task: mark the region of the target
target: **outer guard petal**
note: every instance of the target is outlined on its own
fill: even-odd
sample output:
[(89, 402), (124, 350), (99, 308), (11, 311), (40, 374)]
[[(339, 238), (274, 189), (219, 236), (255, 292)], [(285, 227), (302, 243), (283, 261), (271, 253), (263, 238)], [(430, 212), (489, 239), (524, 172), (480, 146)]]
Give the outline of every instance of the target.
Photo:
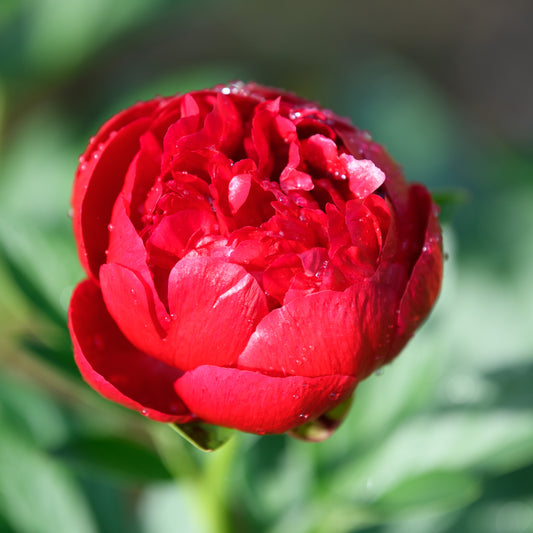
[(180, 371), (148, 356), (131, 345), (122, 334), (108, 313), (97, 285), (88, 279), (77, 286), (72, 298), (69, 311), (69, 327), (73, 341), (76, 362), (85, 380), (103, 396), (113, 401), (141, 412), (155, 421), (185, 423), (192, 419), (188, 410), (174, 390), (174, 382), (181, 375)]
[(332, 375), (313, 378), (299, 376), (281, 377), (272, 377), (256, 372), (206, 365), (187, 372), (176, 381), (176, 390), (191, 411), (200, 418), (210, 423), (257, 434), (272, 433), (282, 433), (313, 419), (328, 411), (349, 397), (355, 388), (356, 380), (352, 376)]
[[(443, 270), (442, 238), (438, 220), (437, 209), (429, 197), (428, 218), (423, 247), (420, 254), (414, 266), (400, 303), (398, 318), (398, 334), (391, 355), (393, 356), (400, 351), (423, 321), (427, 318), (438, 296), (441, 287)], [(430, 196), (425, 190), (420, 188), (419, 193)]]
[(126, 173), (131, 162), (139, 148), (139, 137), (149, 126), (151, 121), (148, 116), (137, 120), (124, 127), (114, 135), (109, 137), (96, 152), (92, 152), (90, 159), (79, 166), (73, 191), (72, 201), (73, 215), (73, 228), (79, 256), (83, 267), (90, 277), (97, 279), (100, 265), (105, 263), (105, 251), (108, 245), (108, 228), (114, 203), (123, 185)]

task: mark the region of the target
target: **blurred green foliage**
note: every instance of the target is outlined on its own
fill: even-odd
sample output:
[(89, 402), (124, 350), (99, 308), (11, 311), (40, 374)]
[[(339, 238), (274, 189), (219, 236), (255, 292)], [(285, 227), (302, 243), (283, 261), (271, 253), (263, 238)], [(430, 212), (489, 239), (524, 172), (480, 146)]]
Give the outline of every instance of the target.
[[(531, 333), (533, 310), (533, 239), (533, 155), (527, 144), (488, 128), (478, 115), (478, 121), (417, 58), (427, 54), (442, 58), (442, 50), (424, 50), (424, 24), (420, 20), (409, 43), (378, 34), (356, 43), (334, 8), (341, 7), (357, 22), (366, 8), (364, 2), (295, 5), (225, 2), (9, 0), (0, 3), (0, 350), (0, 531), (8, 533), (116, 532), (155, 533), (228, 531), (283, 533), (453, 533), (526, 533), (533, 530), (533, 343)], [(332, 439), (314, 446), (281, 436), (263, 437), (242, 434), (211, 455), (202, 454), (165, 427), (102, 400), (83, 383), (73, 362), (65, 320), (71, 290), (83, 276), (78, 264), (68, 217), (69, 194), (78, 155), (103, 119), (138, 99), (200, 88), (235, 78), (252, 79), (296, 91), (337, 111), (373, 133), (404, 166), (408, 179), (428, 183), (442, 203), (447, 259), (444, 286), (436, 311), (404, 352), (389, 368), (360, 385), (349, 416)]]

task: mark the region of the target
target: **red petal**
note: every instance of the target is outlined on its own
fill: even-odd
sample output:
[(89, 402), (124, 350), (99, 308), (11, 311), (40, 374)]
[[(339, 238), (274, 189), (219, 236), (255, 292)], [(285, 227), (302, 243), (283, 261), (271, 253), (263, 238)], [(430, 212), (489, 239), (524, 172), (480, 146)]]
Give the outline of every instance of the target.
[(151, 116), (154, 111), (163, 106), (170, 99), (166, 98), (156, 98), (152, 100), (140, 102), (132, 106), (121, 111), (112, 117), (105, 123), (101, 127), (94, 137), (91, 138), (82, 158), (89, 160), (92, 152), (97, 151), (100, 144), (104, 143), (108, 140), (109, 136), (127, 126), (136, 120), (140, 118)]
[(202, 366), (185, 373), (176, 383), (176, 391), (195, 415), (209, 423), (234, 428), (243, 431), (261, 434), (268, 433), (282, 433), (300, 425), (321, 415), (350, 396), (355, 388), (356, 380), (351, 376), (331, 375), (312, 378), (296, 376), (282, 378), (267, 376), (260, 373), (213, 366)]
[(155, 183), (161, 171), (161, 158), (162, 150), (160, 144), (151, 131), (148, 131), (140, 137), (140, 149), (128, 169), (121, 194), (123, 197), (128, 208), (128, 214), (132, 217), (132, 221), (136, 227), (140, 227), (144, 203), (149, 192)]
[(238, 357), (258, 323), (268, 312), (266, 297), (255, 279), (240, 266), (212, 258), (205, 257), (183, 258), (176, 264), (169, 277), (168, 299), (171, 316), (175, 317), (170, 327), (168, 336), (166, 340), (169, 362), (185, 371), (203, 364), (212, 364), (224, 366), (234, 365)]
[(105, 263), (105, 253), (108, 243), (108, 228), (114, 203), (123, 185), (128, 168), (139, 148), (139, 138), (148, 127), (151, 121), (150, 117), (143, 117), (128, 124), (115, 134), (109, 137), (96, 152), (92, 152), (90, 160), (79, 165), (72, 196), (73, 219), (73, 229), (78, 248), (79, 257), (83, 267), (89, 275), (97, 279), (100, 265)]
[[(163, 348), (163, 339), (166, 333), (164, 325), (159, 322), (158, 315), (163, 315), (162, 305), (153, 288), (143, 281), (137, 273), (117, 264), (107, 264), (100, 267), (100, 281), (103, 298), (109, 312), (124, 335), (136, 348), (159, 358)], [(170, 320), (167, 314), (167, 327)], [(159, 307), (159, 314), (155, 309)]]
[(119, 196), (115, 205), (109, 227), (109, 247), (107, 253), (107, 262), (119, 264), (132, 270), (138, 273), (146, 283), (151, 283), (151, 275), (147, 263), (147, 257), (144, 244), (128, 215), (127, 210), (126, 203), (123, 197)]
[(174, 259), (168, 268), (172, 268), (178, 259), (184, 256), (189, 248), (189, 244), (191, 240), (198, 240), (205, 235), (209, 235), (215, 232), (216, 221), (212, 212), (208, 212), (204, 210), (190, 209), (185, 209), (176, 213), (164, 216), (154, 230), (146, 244), (146, 246), (150, 253), (152, 260), (154, 259), (154, 253), (162, 253)]
[(234, 215), (243, 205), (248, 197), (251, 186), (251, 174), (240, 174), (233, 176), (229, 183), (228, 190), (228, 199), (232, 215)]
[(240, 368), (285, 376), (289, 374), (313, 377), (337, 374), (358, 376), (361, 371), (360, 365), (367, 353), (361, 338), (363, 328), (361, 322), (367, 310), (355, 287), (343, 292), (323, 291), (296, 298), (280, 308), (273, 310), (259, 323), (248, 344), (239, 358), (238, 364)]
[(307, 174), (296, 169), (300, 163), (299, 145), (295, 142), (292, 142), (289, 147), (289, 157), (287, 165), (283, 170), (279, 178), (280, 187), (283, 192), (287, 193), (291, 190), (300, 190), (309, 191), (313, 189), (314, 185), (311, 177)]
[(77, 364), (85, 380), (103, 396), (113, 401), (141, 412), (150, 418), (158, 421), (184, 423), (191, 419), (190, 413), (174, 390), (174, 382), (181, 375), (180, 371), (148, 356), (131, 345), (119, 330), (107, 311), (98, 288), (94, 282), (86, 281), (77, 286), (72, 298), (69, 311), (69, 326), (74, 346), (74, 353)]
[(348, 154), (343, 154), (338, 158), (344, 163), (349, 181), (349, 188), (356, 198), (360, 199), (364, 199), (376, 190), (384, 183), (386, 178), (384, 173), (370, 160), (359, 160)]
[(430, 202), (428, 220), (424, 244), (419, 257), (415, 264), (400, 303), (398, 322), (398, 337), (391, 353), (391, 357), (400, 351), (419, 325), (425, 320), (434, 304), (441, 287), (443, 267), (442, 240), (440, 226), (438, 220), (436, 206)]

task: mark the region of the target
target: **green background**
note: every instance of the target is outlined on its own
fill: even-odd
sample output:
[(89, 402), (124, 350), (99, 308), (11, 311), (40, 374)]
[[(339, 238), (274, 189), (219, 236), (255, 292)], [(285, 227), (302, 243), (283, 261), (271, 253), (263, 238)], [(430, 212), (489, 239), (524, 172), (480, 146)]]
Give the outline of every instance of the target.
[[(532, 4), (525, 1), (410, 2), (329, 0), (283, 1), (1, 0), (0, 15), (0, 533), (212, 533), (216, 532), (323, 533), (520, 533), (533, 532), (533, 179)], [(77, 261), (68, 215), (72, 176), (88, 138), (110, 115), (140, 99), (198, 89), (234, 79), (253, 80), (291, 90), (321, 103), (370, 131), (404, 167), (408, 180), (426, 183), (443, 202), (446, 260), (444, 287), (434, 312), (401, 356), (381, 373), (360, 384), (349, 416), (332, 439), (320, 444), (306, 444), (283, 436), (239, 435), (214, 454), (201, 453), (167, 428), (101, 399), (83, 383), (73, 363), (64, 321), (71, 291), (83, 275)]]

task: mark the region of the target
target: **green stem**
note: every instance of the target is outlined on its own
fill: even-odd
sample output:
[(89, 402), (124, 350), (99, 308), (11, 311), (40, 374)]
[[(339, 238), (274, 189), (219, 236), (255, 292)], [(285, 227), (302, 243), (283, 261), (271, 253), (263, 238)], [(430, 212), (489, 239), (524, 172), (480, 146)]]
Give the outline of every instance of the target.
[(233, 529), (229, 509), (229, 495), (230, 474), (238, 446), (237, 433), (229, 441), (214, 452), (210, 453), (206, 456), (202, 473), (195, 479), (194, 487), (196, 491), (196, 503), (198, 511), (202, 513), (208, 533), (233, 533)]

